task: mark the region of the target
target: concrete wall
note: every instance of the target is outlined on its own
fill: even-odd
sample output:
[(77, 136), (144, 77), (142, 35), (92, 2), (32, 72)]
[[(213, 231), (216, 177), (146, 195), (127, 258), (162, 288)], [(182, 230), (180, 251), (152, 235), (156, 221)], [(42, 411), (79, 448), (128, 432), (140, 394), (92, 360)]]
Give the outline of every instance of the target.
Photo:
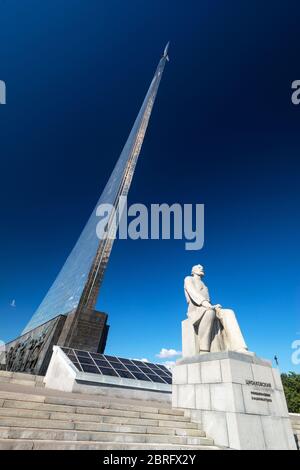
[(298, 450), (300, 450), (300, 414), (290, 413), (290, 415), (293, 431), (295, 438)]

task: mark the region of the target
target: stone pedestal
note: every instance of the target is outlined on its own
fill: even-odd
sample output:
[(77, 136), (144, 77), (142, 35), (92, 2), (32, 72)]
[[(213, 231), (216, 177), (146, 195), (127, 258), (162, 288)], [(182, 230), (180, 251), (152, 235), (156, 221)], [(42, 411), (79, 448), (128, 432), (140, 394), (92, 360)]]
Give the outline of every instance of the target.
[(214, 439), (216, 445), (244, 450), (249, 449), (296, 449), (296, 445), (292, 430), (280, 375), (277, 369), (273, 369), (270, 362), (249, 355), (227, 351), (199, 355), (183, 359), (177, 362), (173, 370), (172, 407), (184, 408), (193, 421), (201, 423), (208, 436)]
[(102, 312), (85, 308), (82, 308), (79, 312), (75, 311), (70, 313), (67, 317), (65, 323), (58, 341), (56, 344), (59, 346), (82, 350), (92, 352), (104, 353), (109, 327), (107, 324), (108, 315)]

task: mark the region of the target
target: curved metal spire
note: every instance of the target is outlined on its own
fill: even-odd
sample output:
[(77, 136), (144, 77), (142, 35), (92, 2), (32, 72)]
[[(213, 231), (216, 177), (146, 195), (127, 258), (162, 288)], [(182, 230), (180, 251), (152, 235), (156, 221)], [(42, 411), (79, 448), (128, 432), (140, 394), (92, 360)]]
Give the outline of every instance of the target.
[(76, 316), (80, 315), (81, 308), (94, 309), (114, 241), (110, 236), (112, 224), (110, 215), (106, 232), (100, 240), (97, 236), (96, 230), (99, 220), (97, 209), (100, 204), (109, 204), (120, 211), (119, 202), (121, 196), (127, 196), (133, 176), (155, 100), (165, 64), (168, 59), (167, 55), (169, 43), (168, 43), (160, 60), (153, 79), (122, 152), (93, 212), (73, 249), (57, 277), (37, 310), (24, 330), (23, 334), (59, 315), (67, 315), (72, 312), (76, 311)]

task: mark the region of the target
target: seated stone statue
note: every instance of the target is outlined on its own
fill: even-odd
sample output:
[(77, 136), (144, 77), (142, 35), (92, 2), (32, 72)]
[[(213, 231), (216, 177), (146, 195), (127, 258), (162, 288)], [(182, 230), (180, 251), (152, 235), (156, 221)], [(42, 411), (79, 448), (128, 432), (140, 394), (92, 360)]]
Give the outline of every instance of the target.
[(228, 350), (244, 353), (249, 353), (234, 312), (229, 309), (223, 309), (220, 304), (214, 305), (211, 304), (208, 289), (201, 278), (204, 276), (204, 269), (201, 265), (197, 265), (192, 268), (192, 275), (185, 278), (184, 285), (184, 290), (188, 306), (188, 320), (183, 321), (183, 356)]

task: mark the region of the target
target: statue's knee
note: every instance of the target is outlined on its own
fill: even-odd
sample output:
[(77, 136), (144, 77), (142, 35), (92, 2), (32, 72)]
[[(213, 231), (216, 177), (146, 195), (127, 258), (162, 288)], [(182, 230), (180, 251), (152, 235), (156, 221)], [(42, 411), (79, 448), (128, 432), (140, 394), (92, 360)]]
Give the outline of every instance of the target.
[(227, 310), (223, 310), (223, 316), (227, 318), (235, 318), (235, 314), (233, 310), (229, 309), (225, 309)]
[(205, 315), (207, 319), (207, 320), (214, 321), (216, 317), (216, 314), (214, 309), (210, 309), (206, 311)]

